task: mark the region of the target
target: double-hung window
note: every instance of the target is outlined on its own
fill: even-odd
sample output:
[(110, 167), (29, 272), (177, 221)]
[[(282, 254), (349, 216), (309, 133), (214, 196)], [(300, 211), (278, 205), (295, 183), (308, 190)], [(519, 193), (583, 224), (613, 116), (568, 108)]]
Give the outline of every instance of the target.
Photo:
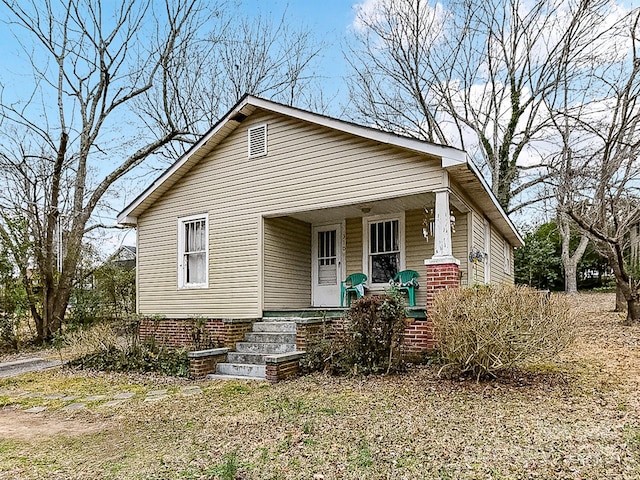
[(178, 284), (179, 288), (206, 288), (208, 285), (208, 219), (207, 215), (196, 215), (194, 216), (180, 218), (178, 222)]
[(366, 221), (365, 235), (366, 255), (366, 265), (368, 265), (368, 272), (369, 282), (372, 286), (387, 284), (397, 273), (403, 269), (403, 236), (404, 225), (403, 218), (373, 218)]

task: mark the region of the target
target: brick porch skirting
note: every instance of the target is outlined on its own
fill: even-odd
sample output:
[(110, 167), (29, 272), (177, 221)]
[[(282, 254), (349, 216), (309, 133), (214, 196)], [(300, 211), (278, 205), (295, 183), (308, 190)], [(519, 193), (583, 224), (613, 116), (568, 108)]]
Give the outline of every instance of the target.
[(139, 333), (141, 341), (154, 341), (158, 344), (168, 347), (175, 348), (185, 347), (190, 350), (212, 347), (223, 347), (234, 349), (237, 342), (241, 341), (246, 333), (251, 331), (253, 319), (178, 319), (143, 317), (140, 322)]

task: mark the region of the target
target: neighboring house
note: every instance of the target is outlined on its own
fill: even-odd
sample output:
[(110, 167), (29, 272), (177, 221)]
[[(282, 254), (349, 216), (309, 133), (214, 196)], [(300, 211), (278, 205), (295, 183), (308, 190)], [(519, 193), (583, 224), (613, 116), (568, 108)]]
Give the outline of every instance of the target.
[(110, 263), (118, 267), (135, 268), (136, 264), (136, 247), (134, 246), (123, 245), (116, 250), (106, 261), (105, 263)]
[[(104, 318), (126, 318), (135, 314), (135, 288), (136, 246), (121, 246), (103, 262), (84, 270), (79, 270), (78, 274), (79, 282), (74, 288), (71, 301), (72, 311), (77, 321), (93, 321), (95, 317)], [(77, 320), (80, 315), (85, 319)]]
[[(154, 331), (163, 330), (178, 343), (187, 337), (175, 334), (175, 322), (197, 318), (228, 325), (246, 323), (270, 315), (308, 315), (314, 311), (340, 313), (340, 281), (351, 273), (364, 272), (369, 278), (367, 293), (383, 292), (395, 271), (409, 269), (420, 272), (417, 306), (412, 312), (419, 332), (426, 331), (425, 311), (437, 288), (486, 282), (513, 283), (513, 249), (524, 243), (464, 151), (381, 131), (246, 95), (206, 135), (117, 216), (120, 223), (137, 227), (137, 302), (140, 315), (166, 318), (155, 322)], [(426, 349), (428, 341), (415, 336), (415, 352)], [(232, 346), (228, 327), (223, 337)], [(455, 231), (451, 229), (452, 215), (455, 219)]]

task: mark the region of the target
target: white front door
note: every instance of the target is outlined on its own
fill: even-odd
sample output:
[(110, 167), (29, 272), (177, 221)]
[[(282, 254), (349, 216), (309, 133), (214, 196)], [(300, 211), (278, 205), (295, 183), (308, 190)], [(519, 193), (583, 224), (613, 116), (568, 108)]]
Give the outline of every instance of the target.
[(342, 227), (340, 223), (332, 225), (318, 226), (313, 227), (313, 247), (312, 270), (313, 306), (320, 307), (331, 307), (340, 305), (340, 284), (343, 274)]

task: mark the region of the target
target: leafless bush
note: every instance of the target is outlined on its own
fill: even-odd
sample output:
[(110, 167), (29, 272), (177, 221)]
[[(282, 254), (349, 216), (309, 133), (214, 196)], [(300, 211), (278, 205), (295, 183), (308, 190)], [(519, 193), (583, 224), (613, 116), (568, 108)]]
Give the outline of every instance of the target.
[(103, 322), (84, 329), (78, 329), (62, 336), (58, 344), (61, 355), (67, 358), (77, 358), (99, 351), (107, 350), (118, 346), (122, 341), (117, 325), (112, 322)]
[(565, 297), (554, 295), (549, 297), (542, 292), (523, 286), (496, 286), (492, 285), (460, 289), (448, 289), (436, 296), (433, 311), (434, 324), (439, 343), (439, 352), (445, 364), (440, 371), (450, 376), (471, 375), (479, 379), (494, 376), (498, 371), (518, 367), (552, 357), (558, 353), (572, 341), (574, 336), (574, 316)]

